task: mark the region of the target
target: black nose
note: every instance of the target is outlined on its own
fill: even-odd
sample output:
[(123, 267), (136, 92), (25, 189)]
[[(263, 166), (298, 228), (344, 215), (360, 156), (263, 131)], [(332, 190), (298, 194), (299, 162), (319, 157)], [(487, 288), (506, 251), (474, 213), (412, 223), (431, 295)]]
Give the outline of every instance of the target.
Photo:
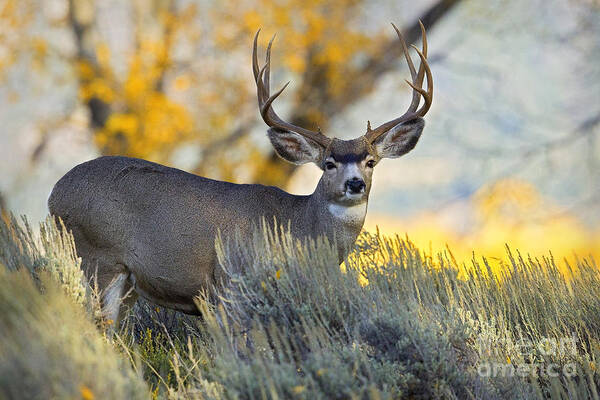
[(366, 187), (366, 186), (365, 182), (361, 179), (357, 178), (353, 178), (352, 180), (347, 180), (345, 183), (346, 188), (350, 193), (355, 194), (363, 192)]

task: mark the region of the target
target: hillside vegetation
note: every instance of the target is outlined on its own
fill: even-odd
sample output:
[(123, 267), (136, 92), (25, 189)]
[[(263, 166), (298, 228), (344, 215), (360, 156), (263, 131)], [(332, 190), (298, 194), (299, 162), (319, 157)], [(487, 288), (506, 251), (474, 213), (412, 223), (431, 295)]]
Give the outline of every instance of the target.
[(251, 238), (217, 240), (217, 252), (227, 280), (216, 297), (201, 293), (197, 302), (202, 318), (190, 317), (141, 302), (114, 335), (109, 321), (101, 320), (97, 292), (81, 273), (70, 234), (62, 233), (51, 220), (41, 225), (39, 233), (23, 222), (5, 215), (0, 227), (0, 398), (136, 398), (349, 399), (444, 398), (449, 399), (598, 398), (600, 342), (600, 274), (593, 260), (580, 259), (566, 271), (558, 269), (553, 258), (531, 259), (507, 248), (509, 263), (499, 272), (493, 272), (485, 258), (475, 258), (469, 266), (459, 265), (448, 251), (435, 257), (427, 256), (406, 240), (364, 233), (343, 269), (338, 267), (333, 247), (324, 240), (300, 244), (284, 231), (260, 230)]

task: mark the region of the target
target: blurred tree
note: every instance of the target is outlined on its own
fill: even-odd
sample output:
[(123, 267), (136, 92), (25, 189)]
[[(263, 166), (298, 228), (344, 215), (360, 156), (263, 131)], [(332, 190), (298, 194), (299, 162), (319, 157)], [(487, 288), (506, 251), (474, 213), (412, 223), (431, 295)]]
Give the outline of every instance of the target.
[[(97, 143), (104, 154), (120, 154), (163, 161), (176, 145), (190, 138), (194, 128), (193, 119), (185, 106), (172, 100), (165, 91), (165, 76), (173, 66), (172, 53), (177, 33), (189, 31), (196, 10), (191, 6), (177, 11), (172, 2), (157, 1), (151, 2), (136, 2), (132, 4), (133, 44), (124, 78), (116, 73), (114, 65), (111, 61), (111, 51), (107, 43), (101, 40), (93, 40), (94, 4), (86, 1), (77, 2), (71, 0), (69, 4), (69, 23), (74, 32), (77, 48), (76, 69), (80, 84), (80, 97), (89, 107)], [(174, 84), (180, 87), (186, 84), (184, 75), (175, 80)]]
[[(382, 75), (396, 65), (400, 55), (398, 43), (385, 22), (374, 32), (360, 22), (365, 16), (364, 1), (344, 0), (334, 3), (323, 0), (269, 2), (265, 0), (225, 1), (209, 5), (189, 1), (161, 0), (101, 3), (95, 0), (49, 0), (41, 13), (34, 2), (6, 0), (0, 7), (0, 20), (8, 23), (0, 31), (5, 57), (0, 57), (0, 71), (25, 54), (30, 55), (33, 67), (41, 69), (48, 54), (56, 51), (51, 42), (31, 29), (44, 18), (72, 34), (74, 51), (59, 54), (70, 65), (79, 86), (79, 100), (87, 106), (95, 141), (102, 153), (127, 155), (168, 163), (173, 152), (186, 142), (202, 148), (195, 172), (222, 179), (258, 181), (269, 184), (284, 184), (294, 166), (280, 161), (270, 150), (266, 151), (247, 137), (257, 119), (255, 91), (250, 72), (250, 40), (259, 27), (279, 34), (281, 44), (274, 53), (274, 67), (278, 76), (282, 68), (297, 79), (296, 92), (281, 103), (289, 105), (288, 119), (296, 124), (312, 128), (319, 126), (326, 132), (331, 118), (368, 93)], [(429, 29), (460, 0), (438, 0), (404, 28), (408, 43), (419, 39), (418, 17)], [(269, 38), (266, 34), (261, 37), (261, 46), (265, 45)]]

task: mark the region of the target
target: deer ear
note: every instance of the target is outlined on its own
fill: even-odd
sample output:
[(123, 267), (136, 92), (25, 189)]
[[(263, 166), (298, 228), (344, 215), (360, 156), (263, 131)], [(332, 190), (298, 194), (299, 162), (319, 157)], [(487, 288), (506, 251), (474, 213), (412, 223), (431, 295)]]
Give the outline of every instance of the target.
[(287, 161), (296, 164), (304, 164), (310, 162), (319, 163), (322, 158), (324, 149), (321, 145), (299, 134), (287, 131), (270, 128), (268, 131), (268, 136), (272, 144), (278, 155)]
[(424, 127), (424, 121), (421, 117), (416, 119), (398, 124), (377, 139), (373, 144), (380, 158), (397, 158), (407, 153), (414, 148), (420, 137)]

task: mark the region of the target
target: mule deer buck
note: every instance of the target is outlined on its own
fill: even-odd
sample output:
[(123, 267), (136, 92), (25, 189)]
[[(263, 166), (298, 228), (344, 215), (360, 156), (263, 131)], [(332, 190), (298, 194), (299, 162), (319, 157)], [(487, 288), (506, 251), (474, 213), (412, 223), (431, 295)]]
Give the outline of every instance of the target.
[[(292, 234), (299, 238), (325, 236), (338, 246), (340, 262), (346, 257), (363, 226), (374, 167), (383, 158), (396, 158), (414, 149), (424, 127), (423, 117), (431, 106), (433, 91), (432, 75), (427, 62), (427, 41), (424, 27), (421, 23), (423, 50), (413, 46), (420, 58), (419, 69), (415, 69), (406, 44), (398, 28), (393, 24), (411, 74), (412, 100), (406, 112), (401, 116), (372, 129), (369, 121), (365, 135), (351, 140), (341, 140), (285, 122), (274, 112), (272, 104), (286, 87), (270, 95), (270, 55), (273, 38), (267, 47), (265, 66), (259, 67), (257, 56), (258, 31), (254, 39), (252, 68), (256, 83), (260, 115), (269, 127), (268, 136), (277, 153), (284, 159), (295, 164), (314, 163), (324, 172), (313, 194), (306, 196), (291, 195), (277, 188), (253, 184), (236, 184), (209, 179), (143, 160), (124, 157), (102, 157), (76, 166), (57, 182), (48, 201), (50, 214), (60, 217), (73, 234), (82, 265), (88, 276), (96, 274), (99, 287), (103, 290), (103, 307), (107, 317), (118, 323), (121, 305), (131, 305), (139, 295), (154, 303), (191, 314), (197, 313), (194, 301), (200, 290), (211, 287), (218, 279), (215, 238), (219, 230), (225, 235), (238, 231), (250, 235), (253, 224), (263, 218), (289, 225)], [(427, 89), (422, 88), (426, 77)], [(422, 96), (424, 103), (419, 109)]]

